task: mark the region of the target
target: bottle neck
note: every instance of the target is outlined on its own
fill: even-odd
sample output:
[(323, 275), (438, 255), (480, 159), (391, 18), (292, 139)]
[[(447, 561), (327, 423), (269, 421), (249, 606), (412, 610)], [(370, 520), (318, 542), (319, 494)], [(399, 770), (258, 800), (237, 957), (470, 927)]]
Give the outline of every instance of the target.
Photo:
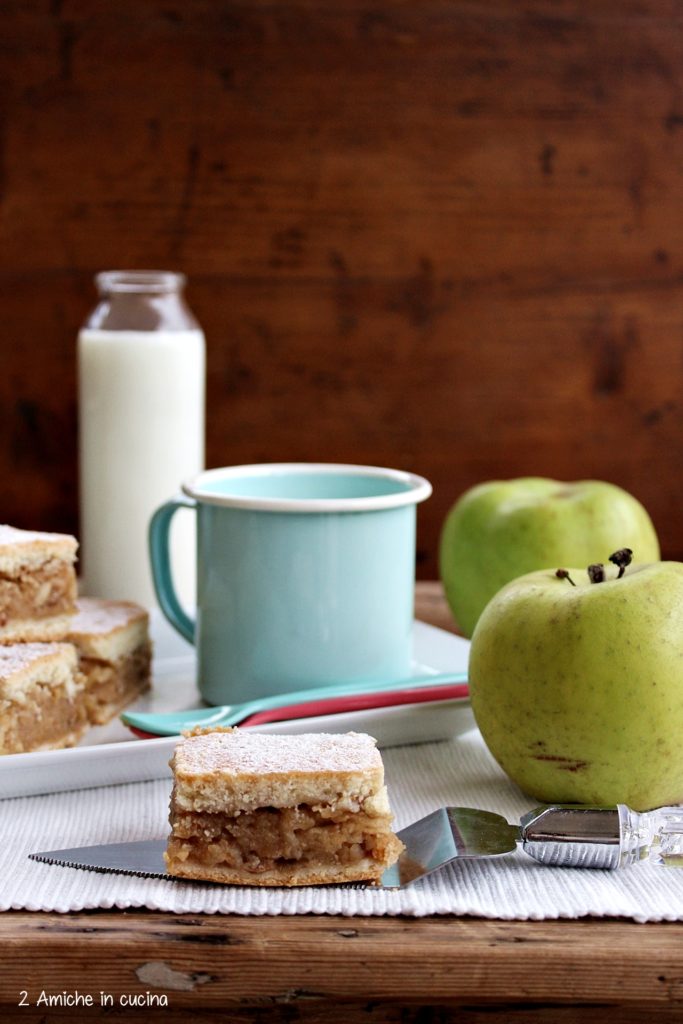
[(91, 329), (118, 331), (177, 331), (198, 330), (199, 326), (182, 295), (186, 279), (182, 274), (164, 271), (106, 271), (97, 275), (95, 280), (100, 296), (99, 302), (88, 318), (84, 326)]
[(121, 294), (158, 295), (180, 293), (184, 289), (186, 282), (186, 275), (176, 272), (151, 270), (149, 271), (106, 271), (98, 273), (95, 278), (97, 289), (102, 297)]

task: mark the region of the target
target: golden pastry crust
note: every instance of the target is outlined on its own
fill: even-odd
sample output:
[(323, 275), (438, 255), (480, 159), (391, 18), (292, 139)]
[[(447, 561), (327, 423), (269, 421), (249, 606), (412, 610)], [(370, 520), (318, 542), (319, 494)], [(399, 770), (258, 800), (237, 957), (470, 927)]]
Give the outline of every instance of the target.
[(90, 657), (113, 661), (145, 643), (149, 643), (149, 613), (145, 608), (132, 602), (124, 601), (116, 601), (87, 597), (79, 597), (76, 603), (76, 613), (71, 620), (68, 637), (69, 642), (74, 643), (82, 654)]
[(78, 545), (76, 538), (70, 535), (19, 529), (5, 524), (0, 524), (0, 572), (13, 574), (23, 568), (35, 568), (52, 559), (72, 564), (75, 562)]
[(73, 683), (73, 679), (77, 669), (77, 657), (75, 649), (72, 645), (63, 643), (49, 643), (35, 642), (0, 646), (0, 697), (9, 700), (21, 700), (34, 685), (51, 686)]
[(196, 730), (186, 735), (175, 750), (171, 763), (175, 778), (177, 806), (187, 809), (235, 813), (264, 806), (283, 807), (314, 803), (334, 804), (343, 801), (360, 804), (375, 794), (383, 787), (384, 775), (382, 760), (373, 738), (363, 734), (311, 734), (289, 735), (260, 734), (245, 730), (220, 728), (212, 730)]
[(19, 619), (7, 622), (4, 626), (0, 626), (0, 645), (12, 645), (22, 643), (47, 642), (60, 642), (66, 640), (69, 630), (72, 617), (70, 613), (64, 615)]

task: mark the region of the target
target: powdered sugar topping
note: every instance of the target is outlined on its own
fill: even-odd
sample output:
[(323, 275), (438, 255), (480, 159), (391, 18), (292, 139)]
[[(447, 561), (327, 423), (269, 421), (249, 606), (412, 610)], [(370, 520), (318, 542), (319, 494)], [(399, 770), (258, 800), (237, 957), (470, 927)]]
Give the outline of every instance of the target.
[(182, 774), (261, 775), (295, 773), (363, 772), (381, 767), (381, 758), (374, 739), (366, 734), (312, 734), (290, 735), (260, 734), (239, 730), (224, 731), (216, 730), (187, 736), (181, 742), (175, 751), (175, 771)]

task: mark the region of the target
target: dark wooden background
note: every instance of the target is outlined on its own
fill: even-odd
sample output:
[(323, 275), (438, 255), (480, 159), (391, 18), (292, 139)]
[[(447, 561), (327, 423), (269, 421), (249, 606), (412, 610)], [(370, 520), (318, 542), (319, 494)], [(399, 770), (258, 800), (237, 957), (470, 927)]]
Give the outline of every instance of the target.
[(435, 575), (438, 530), (452, 500), (475, 481), (530, 473), (610, 479), (637, 494), (653, 515), (667, 557), (682, 557), (683, 379), (683, 7), (672, 0), (244, 0), (17, 0), (3, 5), (0, 21), (0, 283), (1, 287), (0, 464), (2, 519), (19, 525), (77, 530), (75, 336), (94, 299), (92, 276), (99, 268), (132, 267), (182, 268), (190, 277), (188, 296), (208, 338), (208, 465), (260, 460), (350, 460), (409, 468), (431, 478), (436, 493), (420, 512), (420, 575)]

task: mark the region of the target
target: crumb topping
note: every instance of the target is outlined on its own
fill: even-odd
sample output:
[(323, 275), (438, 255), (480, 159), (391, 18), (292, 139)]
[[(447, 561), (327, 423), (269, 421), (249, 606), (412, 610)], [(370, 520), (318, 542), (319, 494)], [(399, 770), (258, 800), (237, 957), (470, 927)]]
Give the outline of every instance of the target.
[(381, 767), (381, 758), (374, 739), (366, 734), (312, 734), (290, 735), (261, 734), (234, 729), (194, 731), (186, 736), (176, 749), (174, 760), (175, 771), (185, 775), (214, 773), (236, 775), (267, 775), (288, 773), (361, 772)]
[(0, 549), (6, 549), (21, 545), (38, 545), (58, 549), (62, 557), (69, 557), (73, 560), (78, 545), (76, 539), (70, 535), (20, 529), (6, 524), (0, 524)]
[(76, 659), (75, 649), (69, 644), (57, 643), (35, 643), (20, 643), (0, 646), (0, 680), (5, 680), (22, 671), (37, 664), (40, 660), (47, 660), (56, 656), (65, 657), (70, 665), (75, 665)]
[(148, 613), (144, 608), (131, 602), (119, 601), (112, 601), (96, 598), (82, 597), (77, 600), (77, 611), (70, 623), (70, 634), (89, 633), (107, 634), (116, 630), (127, 627), (130, 623), (146, 618)]

